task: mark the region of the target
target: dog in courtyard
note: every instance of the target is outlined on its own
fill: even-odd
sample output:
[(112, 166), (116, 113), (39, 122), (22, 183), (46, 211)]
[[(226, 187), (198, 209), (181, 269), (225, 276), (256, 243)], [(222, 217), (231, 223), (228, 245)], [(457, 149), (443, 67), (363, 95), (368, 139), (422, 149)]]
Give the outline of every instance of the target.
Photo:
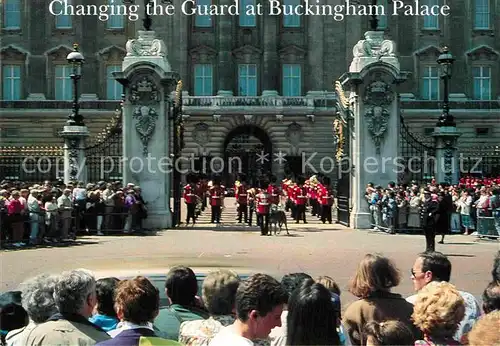
[(289, 233), (287, 225), (287, 219), (285, 211), (283, 209), (276, 205), (272, 205), (270, 210), (269, 217), (270, 233), (271, 231), (271, 235), (274, 229), (274, 235), (276, 235), (280, 233), (282, 229), (284, 225), (288, 236), (290, 234)]

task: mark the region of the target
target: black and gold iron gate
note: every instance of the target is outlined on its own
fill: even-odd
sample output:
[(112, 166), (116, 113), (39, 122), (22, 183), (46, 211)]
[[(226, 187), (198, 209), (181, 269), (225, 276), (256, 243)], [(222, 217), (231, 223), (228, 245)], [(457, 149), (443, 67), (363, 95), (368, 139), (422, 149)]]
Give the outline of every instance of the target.
[(338, 113), (333, 123), (333, 129), (335, 141), (335, 154), (337, 166), (335, 171), (334, 184), (334, 193), (337, 200), (337, 223), (350, 227), (351, 197), (351, 162), (350, 158), (351, 152), (351, 139), (353, 122), (348, 100), (341, 84), (338, 80), (335, 84), (335, 89), (339, 100), (338, 105)]
[(109, 182), (122, 180), (123, 165), (122, 130), (122, 104), (120, 104), (113, 117), (111, 122), (105, 128), (85, 150), (86, 163), (87, 169), (87, 181), (94, 183), (100, 181), (104, 181)]

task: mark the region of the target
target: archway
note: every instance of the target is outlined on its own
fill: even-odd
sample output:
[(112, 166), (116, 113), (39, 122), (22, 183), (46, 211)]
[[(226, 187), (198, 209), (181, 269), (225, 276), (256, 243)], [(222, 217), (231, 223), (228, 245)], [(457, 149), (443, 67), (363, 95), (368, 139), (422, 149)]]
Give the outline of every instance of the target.
[(236, 179), (239, 173), (246, 173), (247, 177), (247, 182), (254, 187), (261, 175), (272, 173), (271, 172), (273, 156), (272, 151), (272, 143), (266, 131), (261, 128), (254, 125), (243, 125), (235, 128), (228, 133), (223, 144), (224, 160), (224, 175), (226, 186), (233, 186)]

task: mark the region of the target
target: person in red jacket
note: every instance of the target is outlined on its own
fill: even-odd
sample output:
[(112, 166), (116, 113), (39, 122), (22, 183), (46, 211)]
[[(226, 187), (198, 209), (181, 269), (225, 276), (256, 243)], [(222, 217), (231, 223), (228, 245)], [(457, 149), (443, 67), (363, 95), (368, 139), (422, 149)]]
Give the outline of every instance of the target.
[(277, 184), (277, 180), (276, 176), (272, 175), (270, 179), (270, 183), (267, 188), (267, 192), (270, 198), (270, 204), (280, 205), (280, 198), (281, 196), (280, 189)]
[(256, 196), (255, 201), (257, 216), (258, 220), (257, 224), (260, 225), (261, 231), (261, 235), (269, 235), (269, 217), (268, 219), (270, 209), (269, 196), (267, 192), (267, 187), (264, 181), (261, 181), (259, 185), (260, 187), (259, 191)]
[(296, 213), (295, 218), (297, 225), (302, 218), (305, 225), (307, 223), (306, 218), (306, 203), (308, 199), (307, 192), (307, 187), (304, 185), (305, 181), (304, 177), (299, 177), (297, 180), (297, 186), (295, 187), (296, 209)]
[(321, 209), (321, 221), (325, 224), (327, 220), (331, 225), (332, 221), (332, 207), (334, 199), (333, 190), (330, 185), (330, 178), (324, 176), (323, 183), (319, 192), (320, 201)]
[(7, 212), (10, 219), (12, 232), (12, 239), (15, 244), (21, 244), (23, 239), (24, 229), (24, 222), (23, 218), (24, 208), (20, 200), (19, 201), (20, 196), (20, 192), (16, 190), (12, 192), (12, 198), (9, 202), (7, 208)]
[(194, 225), (196, 222), (196, 214), (195, 216), (196, 205), (198, 201), (198, 197), (196, 193), (196, 180), (194, 175), (190, 173), (186, 177), (187, 185), (184, 186), (184, 190), (183, 197), (187, 207), (186, 225), (190, 224), (189, 223), (190, 219), (192, 219)]
[(219, 176), (215, 176), (212, 181), (213, 185), (209, 191), (210, 196), (211, 214), (211, 223), (215, 223), (219, 224), (220, 223), (222, 204), (223, 206), (224, 192), (224, 188), (221, 184)]
[(242, 173), (239, 178), (240, 184), (235, 187), (235, 198), (238, 205), (238, 223), (242, 223), (243, 218), (245, 223), (248, 223), (248, 196), (247, 192), (248, 188), (246, 181), (246, 176)]

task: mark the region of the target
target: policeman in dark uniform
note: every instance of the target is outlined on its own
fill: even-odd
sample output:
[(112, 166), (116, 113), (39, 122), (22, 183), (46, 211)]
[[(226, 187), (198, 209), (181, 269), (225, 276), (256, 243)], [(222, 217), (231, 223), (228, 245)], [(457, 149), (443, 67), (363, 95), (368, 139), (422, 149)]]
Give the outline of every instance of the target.
[(421, 224), (423, 228), (426, 240), (426, 251), (435, 251), (436, 222), (438, 215), (437, 215), (439, 207), (437, 201), (433, 201), (431, 197), (431, 192), (428, 190), (424, 190), (424, 197), (425, 199), (421, 209)]

